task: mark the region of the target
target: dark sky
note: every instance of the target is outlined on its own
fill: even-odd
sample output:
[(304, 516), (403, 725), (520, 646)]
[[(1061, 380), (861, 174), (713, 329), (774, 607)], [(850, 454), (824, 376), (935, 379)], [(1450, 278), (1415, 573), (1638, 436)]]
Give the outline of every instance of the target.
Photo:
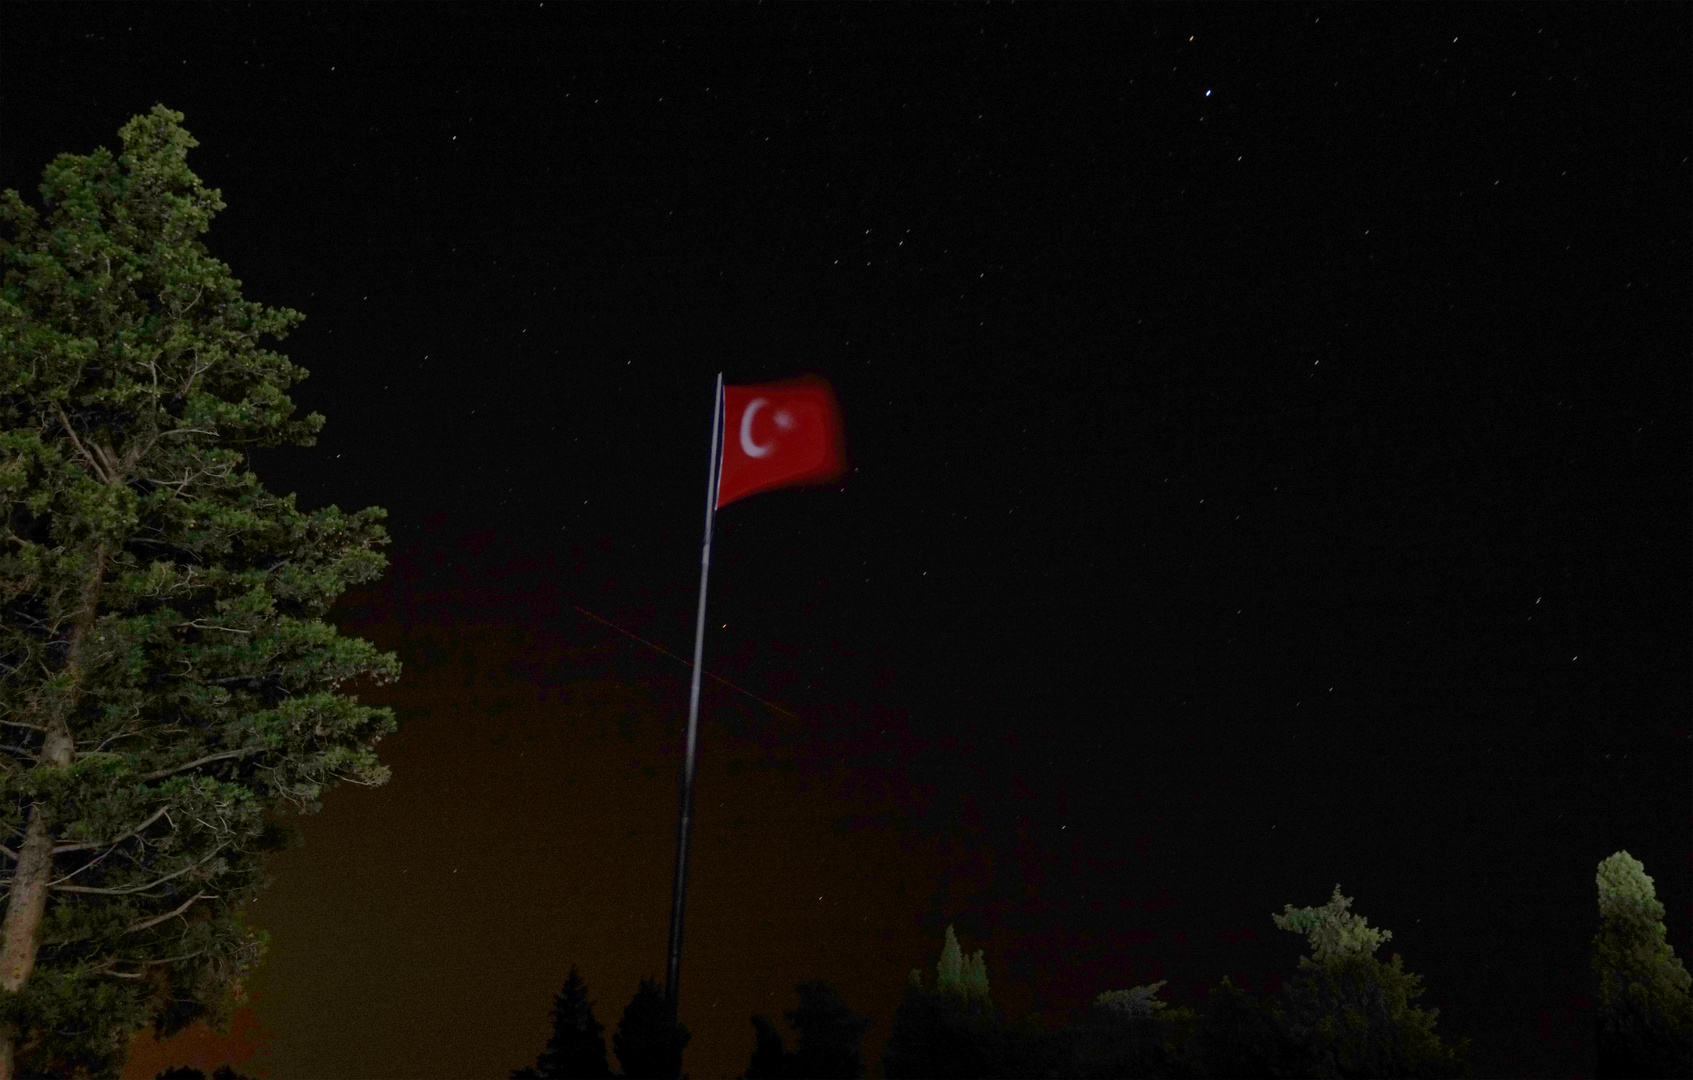
[(302, 506), (387, 507), (392, 569), (335, 609), (338, 625), (400, 655), (403, 679), (359, 696), (398, 710), (387, 787), (334, 792), (252, 912), (276, 940), (234, 1039), (138, 1049), (128, 1077), (183, 1059), (282, 1078), (503, 1076), (543, 1048), (552, 998), (575, 963), (610, 1034), (642, 975), (663, 980), (688, 668), (578, 612), (578, 607), (680, 656), (691, 651), (713, 385), (820, 373), (839, 393), (853, 469), (840, 484), (756, 495), (718, 516), (706, 645), (706, 681), (681, 1000), (694, 1078), (736, 1076), (754, 1046), (749, 1014), (794, 1009), (796, 982), (825, 977), (873, 1024), (864, 1047), (877, 1064), (909, 968), (933, 969), (949, 921), (985, 963), (1001, 1011), (1069, 1019), (1096, 994), (1165, 978), (1172, 1002), (1194, 1005), (1221, 975), (1263, 992), (1293, 972), (1306, 944), (1269, 915), (1326, 900), (1336, 882), (1424, 980), (1443, 1037), (1469, 1036), (1480, 1075), (1590, 1074), (1588, 966), (1598, 861), (1625, 848), (1655, 877), (1677, 955), (1688, 957), (1693, 913), (1690, 633), (1689, 5), (546, 5), (10, 5), (0, 31), (0, 183), (29, 195), (55, 153), (87, 153), (157, 101), (186, 114), (193, 169), (229, 203), (204, 240), (257, 300), (309, 316), (279, 348), (312, 373), (292, 399), (329, 417), (317, 447), (258, 450), (255, 471)]

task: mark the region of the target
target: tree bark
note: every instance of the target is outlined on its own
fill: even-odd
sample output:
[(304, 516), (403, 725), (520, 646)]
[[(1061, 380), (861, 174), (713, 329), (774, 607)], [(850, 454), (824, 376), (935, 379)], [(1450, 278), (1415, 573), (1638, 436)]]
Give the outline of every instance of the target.
[[(53, 862), (54, 842), (46, 809), (39, 803), (31, 804), (10, 887), (4, 922), (0, 932), (0, 988), (13, 993), (21, 990), (35, 967)], [(67, 665), (70, 678), (63, 692), (41, 702), (46, 708), (44, 741), (35, 769), (63, 768), (74, 761), (74, 742), (69, 724), (82, 695), (84, 661), (94, 627), (107, 558), (108, 542), (103, 540), (96, 545), (73, 619)], [(0, 1080), (11, 1080), (14, 1070), (16, 1031), (8, 1027), (0, 1033)]]

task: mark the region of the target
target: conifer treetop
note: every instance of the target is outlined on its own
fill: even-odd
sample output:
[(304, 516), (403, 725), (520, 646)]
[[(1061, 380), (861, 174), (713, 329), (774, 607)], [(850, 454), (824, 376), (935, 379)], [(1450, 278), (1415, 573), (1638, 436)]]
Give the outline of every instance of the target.
[(1643, 984), (1637, 994), (1671, 1003), (1665, 1010), (1679, 1015), (1690, 1011), (1684, 1004), (1693, 980), (1667, 940), (1664, 905), (1656, 899), (1654, 879), (1645, 873), (1644, 865), (1623, 849), (1600, 862), (1595, 878), (1602, 925), (1594, 940), (1593, 963), (1607, 1007), (1626, 992), (1625, 983), (1633, 981)]
[(1364, 917), (1348, 911), (1353, 899), (1342, 896), (1338, 882), (1329, 902), (1319, 907), (1293, 908), (1292, 904), (1284, 904), (1284, 913), (1271, 916), (1277, 926), (1285, 930), (1306, 934), (1309, 938), (1317, 964), (1328, 964), (1331, 960), (1370, 955), (1382, 944), (1392, 938), (1392, 932), (1369, 927)]
[(963, 955), (953, 925), (949, 924), (946, 930), (946, 940), (937, 968), (936, 992), (950, 994), (972, 1001), (987, 1002), (989, 998), (988, 978), (986, 974), (984, 950), (978, 950), (967, 958)]

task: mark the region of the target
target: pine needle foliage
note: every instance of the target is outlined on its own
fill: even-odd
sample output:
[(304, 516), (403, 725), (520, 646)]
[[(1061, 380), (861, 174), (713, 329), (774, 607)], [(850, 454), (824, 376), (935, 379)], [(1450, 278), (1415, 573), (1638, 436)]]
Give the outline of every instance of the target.
[(0, 882), (7, 896), (0, 987), (0, 1050), (20, 1075), (111, 1075), (122, 1065), (131, 1033), (146, 1025), (163, 1039), (199, 1019), (225, 1024), (265, 938), (244, 925), (240, 908), (263, 888), (262, 854), (289, 841), (277, 815), (319, 810), (321, 793), (340, 782), (377, 785), (388, 778), (371, 745), (396, 726), (391, 709), (362, 707), (340, 685), (369, 675), (378, 686), (399, 677), (398, 659), (321, 621), (344, 589), (382, 576), (385, 510), (375, 506), (348, 516), (334, 506), (308, 514), (264, 490), (236, 446), (313, 445), (324, 416), (295, 420), (286, 389), (309, 373), (258, 344), (265, 335), (280, 341), (304, 316), (242, 299), (239, 280), (198, 241), (225, 203), (188, 168), (183, 115), (159, 105), (120, 128), (124, 153), (60, 154), (43, 172), (44, 218), (12, 189), (0, 196), (0, 503)]
[(1596, 1013), (1597, 1076), (1604, 1077), (1693, 1077), (1693, 998), (1689, 992), (1693, 979), (1668, 943), (1663, 904), (1655, 897), (1655, 884), (1641, 862), (1622, 850), (1600, 862), (1596, 876), (1601, 927), (1592, 944), (1592, 964), (1598, 1007)]
[(1469, 1075), (1467, 1038), (1450, 1047), (1434, 1031), (1439, 1010), (1414, 1007), (1411, 1003), (1423, 993), (1420, 976), (1406, 972), (1397, 952), (1388, 963), (1374, 958), (1373, 951), (1392, 936), (1390, 931), (1371, 928), (1363, 917), (1348, 911), (1352, 899), (1341, 895), (1339, 884), (1325, 905), (1297, 909), (1284, 904), (1284, 914), (1271, 916), (1278, 928), (1308, 935), (1314, 956), (1299, 958), (1299, 972), (1284, 986), (1276, 1002), (1284, 1050), (1290, 1043), (1303, 1061), (1298, 1074), (1321, 1077), (1456, 1077)]

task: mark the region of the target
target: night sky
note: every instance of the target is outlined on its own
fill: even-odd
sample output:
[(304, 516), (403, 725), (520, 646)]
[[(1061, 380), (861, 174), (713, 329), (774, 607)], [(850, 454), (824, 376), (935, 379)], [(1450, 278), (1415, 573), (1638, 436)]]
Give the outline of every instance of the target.
[(333, 621), (401, 657), (401, 681), (358, 696), (396, 709), (388, 786), (336, 790), (251, 912), (275, 940), (232, 1037), (138, 1043), (127, 1078), (182, 1061), (274, 1078), (502, 1077), (545, 1046), (552, 1000), (575, 963), (610, 1035), (642, 976), (663, 980), (708, 451), (713, 378), (743, 385), (816, 372), (837, 388), (852, 467), (841, 482), (750, 496), (717, 516), (705, 648), (705, 681), (681, 997), (692, 1077), (735, 1077), (754, 1047), (749, 1015), (795, 1009), (797, 981), (824, 977), (864, 1016), (875, 1070), (909, 969), (934, 970), (948, 922), (985, 961), (1000, 1012), (1070, 1021), (1097, 993), (1167, 979), (1165, 1000), (1194, 1006), (1223, 974), (1261, 994), (1292, 974), (1307, 944), (1269, 916), (1343, 891), (1424, 981), (1443, 1038), (1469, 1037), (1480, 1076), (1591, 1075), (1589, 959), (1599, 860), (1625, 848), (1654, 876), (1677, 956), (1693, 952), (1693, 583), (1690, 579), (1690, 8), (1687, 4), (762, 6), (12, 4), (0, 22), (0, 182), (29, 199), (54, 154), (90, 152), (157, 101), (186, 114), (191, 168), (229, 204), (203, 239), (255, 300), (308, 316), (279, 349), (312, 373), (290, 396), (329, 419), (316, 447), (257, 450), (252, 468), (301, 507), (388, 508), (390, 572), (337, 605)]

